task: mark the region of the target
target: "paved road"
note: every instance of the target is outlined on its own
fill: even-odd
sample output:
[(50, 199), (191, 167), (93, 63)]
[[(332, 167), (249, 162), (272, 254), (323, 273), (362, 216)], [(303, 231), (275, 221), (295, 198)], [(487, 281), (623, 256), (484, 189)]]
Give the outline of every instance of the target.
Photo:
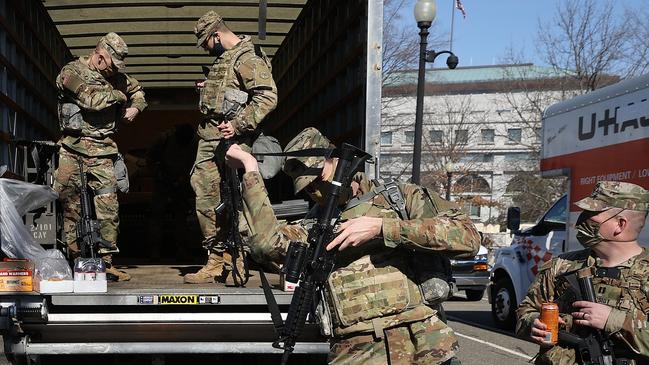
[(529, 365), (529, 360), (538, 352), (538, 346), (532, 343), (518, 339), (510, 333), (496, 329), (491, 317), (490, 306), (486, 298), (480, 301), (474, 302), (468, 301), (462, 297), (457, 297), (445, 303), (444, 306), (449, 320), (449, 324), (456, 332), (459, 338), (460, 348), (459, 357), (463, 365), (488, 365), (493, 364), (500, 365), (504, 364), (511, 365)]
[[(510, 333), (496, 329), (491, 317), (489, 304), (486, 299), (474, 302), (458, 297), (444, 304), (450, 325), (458, 335), (461, 348), (458, 356), (463, 365), (529, 365), (529, 361), (537, 352), (538, 346), (515, 337)], [(188, 359), (193, 359), (198, 361), (189, 361), (197, 363), (232, 363), (234, 355), (186, 356), (178, 355), (153, 358), (149, 355), (131, 355), (127, 356), (70, 356), (54, 358), (50, 357), (43, 359), (43, 364), (65, 363), (67, 365), (74, 363), (91, 363), (96, 365), (111, 364), (129, 365), (134, 364), (187, 364)], [(248, 359), (245, 364), (269, 364), (278, 363), (279, 358), (275, 359), (266, 358)], [(291, 360), (290, 364), (301, 364), (303, 360), (298, 357)], [(0, 354), (0, 365), (8, 364), (4, 358), (4, 354)]]

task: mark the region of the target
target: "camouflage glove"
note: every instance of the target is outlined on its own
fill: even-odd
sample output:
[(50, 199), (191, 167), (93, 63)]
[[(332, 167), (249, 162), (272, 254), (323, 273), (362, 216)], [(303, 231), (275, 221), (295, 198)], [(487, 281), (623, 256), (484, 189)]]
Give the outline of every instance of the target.
[(113, 97), (117, 100), (117, 103), (125, 103), (128, 99), (127, 97), (122, 91), (118, 90), (113, 90), (112, 93)]

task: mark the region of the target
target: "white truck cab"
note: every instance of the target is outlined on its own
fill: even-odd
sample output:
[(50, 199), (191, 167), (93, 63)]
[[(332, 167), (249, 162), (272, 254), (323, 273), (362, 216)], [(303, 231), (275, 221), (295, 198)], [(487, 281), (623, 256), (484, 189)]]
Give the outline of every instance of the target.
[[(499, 249), (496, 253), (488, 292), (494, 320), (499, 327), (509, 329), (515, 325), (515, 310), (524, 297), (543, 263), (549, 261), (553, 256), (582, 248), (575, 236), (575, 223), (581, 211), (574, 203), (590, 194), (598, 181), (622, 181), (634, 183), (649, 189), (649, 102), (649, 74), (620, 82), (551, 106), (545, 111), (542, 120), (542, 158), (540, 163), (541, 177), (568, 176), (568, 192), (553, 205), (533, 227), (519, 232), (520, 212), (515, 207), (508, 210), (507, 224), (513, 235), (511, 246)], [(645, 225), (638, 241), (649, 246), (649, 224)]]
[(530, 284), (534, 279), (542, 264), (555, 255), (565, 251), (566, 240), (567, 196), (563, 195), (532, 227), (519, 231), (520, 221), (520, 211), (516, 208), (508, 208), (507, 227), (514, 233), (511, 245), (500, 249), (496, 251), (494, 265), (491, 274), (491, 284), (488, 292), (494, 320), (500, 328), (512, 328), (515, 323), (515, 312), (517, 305), (523, 298)]

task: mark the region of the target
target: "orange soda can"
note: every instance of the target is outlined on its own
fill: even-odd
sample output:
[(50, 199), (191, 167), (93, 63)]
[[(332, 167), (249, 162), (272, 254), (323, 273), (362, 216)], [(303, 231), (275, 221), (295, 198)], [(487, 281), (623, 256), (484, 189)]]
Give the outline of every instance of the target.
[(558, 342), (558, 323), (559, 313), (558, 304), (550, 302), (548, 303), (542, 303), (541, 308), (540, 321), (546, 325), (548, 333), (545, 338), (544, 341), (548, 343), (555, 344)]

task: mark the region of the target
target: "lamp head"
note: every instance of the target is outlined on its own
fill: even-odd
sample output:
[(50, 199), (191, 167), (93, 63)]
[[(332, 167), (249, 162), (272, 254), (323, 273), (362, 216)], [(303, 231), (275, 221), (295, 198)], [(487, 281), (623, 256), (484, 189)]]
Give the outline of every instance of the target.
[(446, 63), (449, 69), (455, 69), (459, 63), (459, 59), (458, 58), (455, 54), (451, 54), (447, 59)]
[(452, 161), (448, 161), (444, 166), (444, 170), (448, 173), (450, 173), (454, 172), (455, 166)]
[(424, 26), (429, 27), (435, 19), (436, 15), (436, 5), (435, 0), (418, 0), (415, 5), (414, 12), (415, 19), (420, 27)]

